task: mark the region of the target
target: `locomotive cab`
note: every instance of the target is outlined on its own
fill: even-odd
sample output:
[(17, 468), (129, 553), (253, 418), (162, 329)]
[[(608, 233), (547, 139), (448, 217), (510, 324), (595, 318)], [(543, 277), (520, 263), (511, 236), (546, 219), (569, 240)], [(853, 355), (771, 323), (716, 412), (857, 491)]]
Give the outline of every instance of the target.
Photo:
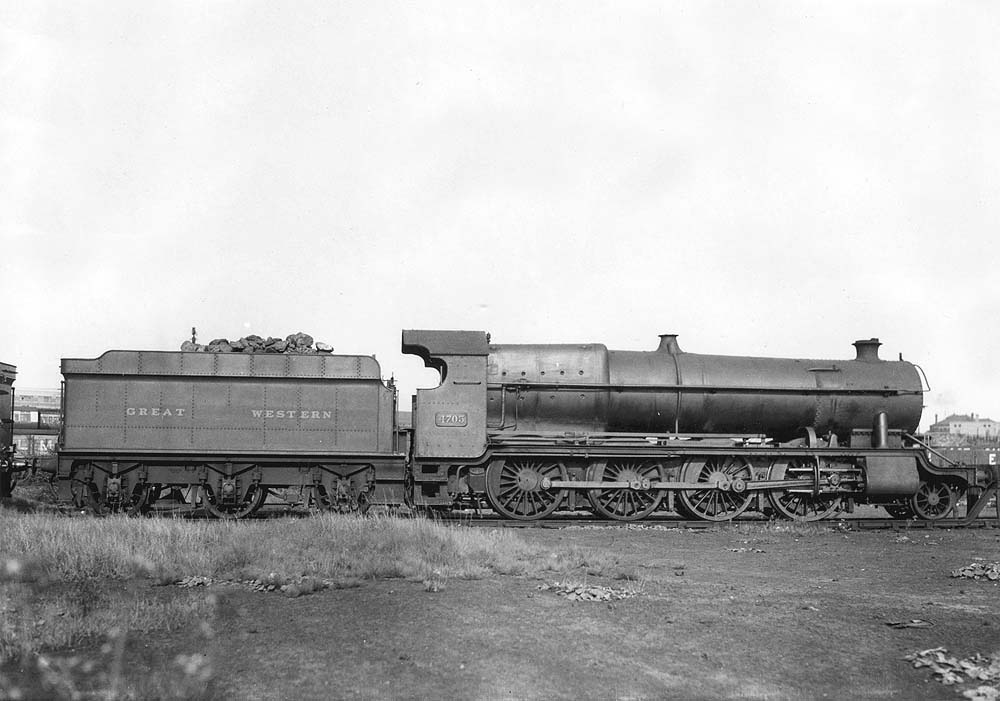
[(417, 390), (412, 409), (413, 435), (411, 472), (413, 480), (413, 501), (418, 506), (448, 506), (458, 490), (456, 466), (474, 462), (485, 454), (487, 446), (486, 429), (486, 385), (487, 333), (479, 331), (444, 331), (404, 330), (402, 334), (402, 352), (420, 357), (427, 367), (435, 368), (441, 375), (441, 382), (437, 388)]

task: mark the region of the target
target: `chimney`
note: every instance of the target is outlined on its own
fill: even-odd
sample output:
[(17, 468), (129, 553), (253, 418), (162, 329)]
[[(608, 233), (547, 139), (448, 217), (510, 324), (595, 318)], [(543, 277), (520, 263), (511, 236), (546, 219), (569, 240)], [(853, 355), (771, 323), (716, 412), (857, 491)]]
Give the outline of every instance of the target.
[(853, 343), (856, 350), (856, 360), (866, 362), (879, 362), (878, 349), (881, 344), (878, 338), (873, 338), (866, 340), (859, 340)]
[(682, 352), (679, 347), (676, 334), (659, 334), (660, 342), (656, 352), (664, 352), (672, 354), (677, 354)]

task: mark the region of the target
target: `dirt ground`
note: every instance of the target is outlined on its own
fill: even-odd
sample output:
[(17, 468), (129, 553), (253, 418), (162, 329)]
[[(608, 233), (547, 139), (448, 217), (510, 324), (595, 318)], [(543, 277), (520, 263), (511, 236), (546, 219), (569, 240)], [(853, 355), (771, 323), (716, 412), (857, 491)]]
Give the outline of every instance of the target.
[[(216, 617), (200, 631), (182, 631), (129, 641), (124, 648), (124, 674), (128, 687), (181, 653), (201, 649), (212, 669), (205, 697), (223, 699), (827, 699), (963, 699), (960, 692), (973, 686), (947, 687), (900, 658), (911, 652), (941, 646), (960, 656), (1000, 651), (1000, 588), (994, 582), (950, 578), (951, 571), (980, 559), (1000, 560), (1000, 530), (842, 531), (827, 527), (808, 531), (722, 528), (701, 530), (607, 528), (521, 529), (518, 536), (553, 550), (577, 545), (594, 554), (585, 570), (539, 578), (512, 577), (444, 582), (437, 592), (423, 582), (397, 580), (365, 582), (354, 588), (325, 590), (299, 599), (217, 585), (203, 591), (216, 599)], [(633, 597), (615, 601), (575, 601), (538, 586), (563, 580), (636, 592)], [(928, 627), (894, 628), (887, 624), (918, 619)]]

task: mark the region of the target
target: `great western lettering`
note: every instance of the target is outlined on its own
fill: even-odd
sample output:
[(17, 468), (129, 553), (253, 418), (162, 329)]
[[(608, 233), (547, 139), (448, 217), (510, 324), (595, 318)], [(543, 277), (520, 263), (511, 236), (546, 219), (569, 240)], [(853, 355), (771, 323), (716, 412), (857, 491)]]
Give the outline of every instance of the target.
[[(288, 419), (311, 420), (328, 420), (333, 418), (333, 412), (329, 410), (275, 409), (250, 409), (251, 417), (263, 419)], [(183, 408), (171, 407), (126, 407), (126, 416), (151, 417), (185, 417), (187, 409)]]
[(252, 409), (251, 413), (254, 418), (300, 419), (313, 420), (332, 419), (332, 411), (324, 410), (302, 410), (294, 409), (276, 410)]
[(158, 417), (177, 416), (181, 417), (185, 416), (186, 409), (182, 408), (156, 407), (126, 407), (126, 416), (151, 416)]

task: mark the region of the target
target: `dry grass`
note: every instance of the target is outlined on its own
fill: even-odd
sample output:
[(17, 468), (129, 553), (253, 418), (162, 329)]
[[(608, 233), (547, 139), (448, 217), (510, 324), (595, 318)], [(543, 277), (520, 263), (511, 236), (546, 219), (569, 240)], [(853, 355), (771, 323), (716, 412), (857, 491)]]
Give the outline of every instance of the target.
[[(239, 522), (199, 521), (174, 519), (72, 518), (49, 513), (21, 513), (15, 508), (0, 508), (0, 697), (24, 695), (18, 681), (4, 676), (4, 669), (29, 669), (35, 689), (53, 698), (210, 698), (212, 681), (210, 630), (198, 649), (164, 662), (137, 687), (119, 669), (126, 640), (151, 631), (198, 631), (218, 615), (218, 597), (203, 589), (153, 588), (149, 584), (169, 584), (191, 575), (226, 580), (310, 577), (334, 582), (336, 587), (355, 586), (368, 579), (404, 578), (423, 583), (426, 591), (443, 591), (447, 579), (560, 572), (587, 565), (583, 552), (573, 548), (555, 553), (524, 543), (515, 533), (443, 526), (429, 521), (323, 515), (310, 518)], [(81, 645), (92, 651), (88, 656), (69, 651)]]
[(430, 521), (324, 515), (311, 518), (242, 522), (229, 522), (111, 517), (102, 519), (68, 518), (44, 514), (19, 515), (0, 510), (0, 529), (4, 534), (0, 555), (27, 563), (37, 575), (65, 582), (95, 578), (124, 579), (145, 575), (171, 579), (194, 574), (216, 578), (248, 578), (276, 571), (288, 576), (303, 575), (334, 579), (360, 579), (393, 577), (422, 578), (433, 572), (447, 578), (477, 578), (493, 574), (522, 574), (532, 571), (562, 570), (578, 564), (583, 557), (579, 551), (551, 554), (525, 544), (514, 533), (441, 526)]
[(315, 577), (348, 587), (366, 579), (404, 578), (422, 582), (429, 591), (441, 591), (448, 579), (561, 572), (587, 565), (587, 557), (578, 548), (553, 553), (526, 544), (510, 531), (448, 527), (422, 520), (321, 515), (312, 518), (241, 522), (195, 521), (174, 519), (68, 518), (50, 514), (22, 514), (0, 509), (0, 614), (0, 661), (21, 654), (66, 647), (116, 628), (128, 631), (167, 630), (210, 615), (204, 598), (183, 590), (154, 596), (148, 586), (123, 598), (122, 583), (145, 577), (164, 585), (192, 575), (223, 579), (265, 579), (274, 572), (283, 577)]

